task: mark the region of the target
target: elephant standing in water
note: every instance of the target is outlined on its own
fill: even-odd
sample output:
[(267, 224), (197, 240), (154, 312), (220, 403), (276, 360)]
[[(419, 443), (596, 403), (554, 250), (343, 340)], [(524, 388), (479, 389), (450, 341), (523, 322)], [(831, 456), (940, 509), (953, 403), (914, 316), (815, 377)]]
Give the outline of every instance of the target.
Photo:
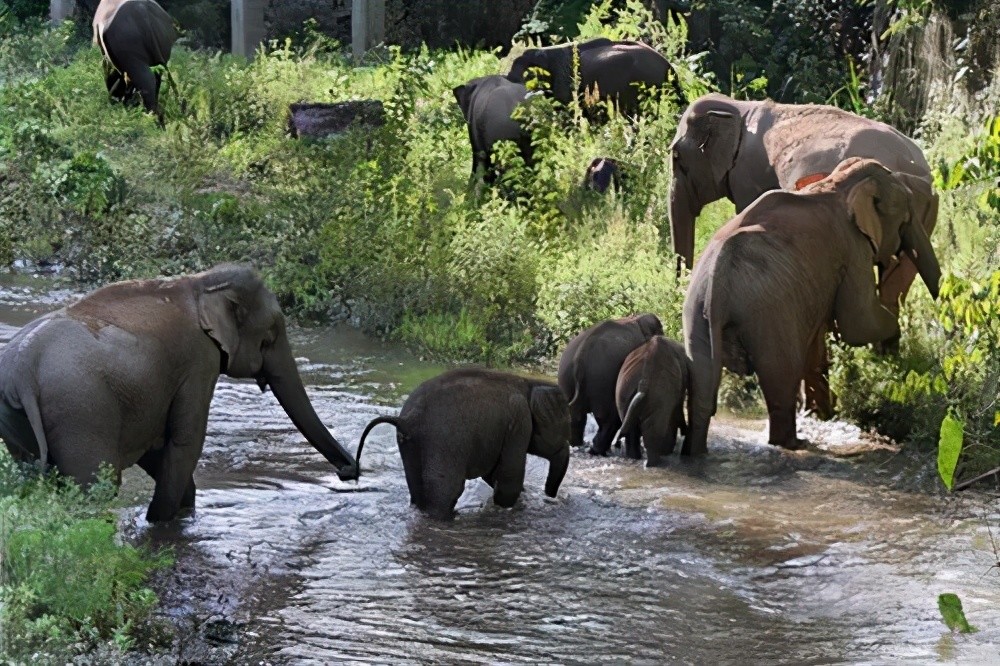
[[(916, 177), (910, 186), (920, 201), (913, 220), (930, 235), (937, 220), (938, 198), (931, 190), (931, 170), (919, 147), (909, 138), (887, 125), (831, 106), (780, 104), (769, 101), (738, 101), (716, 93), (696, 99), (682, 115), (671, 147), (673, 166), (669, 213), (674, 250), (689, 268), (693, 264), (695, 220), (705, 205), (724, 197), (731, 200), (739, 213), (767, 191), (779, 189), (794, 191), (831, 173), (841, 161), (850, 157), (873, 158), (892, 171)], [(826, 375), (825, 331), (821, 331), (811, 345), (806, 380), (806, 403), (825, 418), (833, 412)], [(918, 272), (911, 259), (905, 256), (880, 266), (879, 292), (882, 303), (894, 311)]]
[(550, 463), (544, 492), (550, 497), (555, 497), (569, 464), (569, 414), (565, 398), (556, 385), (501, 372), (473, 369), (448, 371), (420, 385), (407, 399), (398, 417), (381, 416), (371, 421), (363, 431), (357, 451), (359, 465), (365, 438), (376, 425), (386, 423), (397, 427), (397, 440), (412, 504), (439, 520), (451, 519), (467, 479), (480, 477), (494, 488), (494, 502), (501, 507), (512, 507), (522, 492), (527, 454), (543, 457)]
[(101, 464), (109, 464), (118, 472), (136, 463), (156, 481), (147, 521), (172, 520), (181, 509), (195, 506), (193, 473), (204, 444), (210, 403), (220, 371), (234, 378), (254, 378), (263, 390), (269, 386), (296, 427), (316, 449), (334, 465), (341, 480), (358, 478), (356, 461), (326, 429), (312, 407), (298, 373), (277, 300), (249, 266), (224, 265), (190, 277), (124, 282), (103, 287), (69, 306), (28, 323), (0, 353), (0, 435), (15, 458), (54, 463), (58, 470), (84, 485), (92, 482)]
[(683, 404), (689, 382), (689, 362), (683, 346), (658, 334), (630, 353), (622, 365), (616, 385), (616, 401), (622, 424), (615, 438), (626, 437), (626, 457), (637, 459), (641, 458), (640, 437), (646, 448), (646, 467), (659, 466), (662, 455), (670, 455), (675, 448), (678, 431), (686, 432)]
[[(627, 41), (613, 41), (604, 37), (587, 41), (526, 50), (514, 60), (507, 78), (515, 83), (523, 83), (537, 75), (533, 68), (546, 71), (552, 96), (562, 104), (569, 104), (576, 94), (595, 95), (602, 101), (611, 101), (621, 113), (632, 115), (639, 111), (639, 87), (661, 87), (669, 82), (681, 105), (685, 100), (676, 72), (667, 59), (650, 46), (639, 42)], [(574, 59), (578, 59), (578, 70), (579, 87), (574, 91)]]
[(835, 322), (842, 341), (855, 346), (899, 339), (898, 317), (879, 300), (873, 265), (884, 265), (901, 252), (910, 256), (932, 296), (937, 297), (940, 269), (922, 220), (919, 202), (908, 185), (922, 180), (903, 174), (893, 174), (876, 161), (851, 158), (836, 168), (831, 176), (798, 192), (773, 191), (764, 195), (716, 232), (693, 272), (684, 305), (683, 316), (686, 349), (691, 363), (690, 425), (684, 449), (693, 454), (706, 453), (709, 419), (715, 412), (722, 366), (741, 374), (756, 373), (768, 408), (771, 443), (791, 450), (802, 446), (796, 435), (795, 396), (806, 369), (810, 345), (818, 331)]
[(153, 72), (152, 66), (167, 66), (173, 45), (179, 36), (172, 17), (154, 0), (101, 0), (93, 20), (94, 41), (100, 48), (104, 56), (105, 83), (111, 98), (126, 102), (138, 91), (146, 111), (159, 114), (158, 99), (162, 74)]
[(606, 455), (614, 440), (614, 435), (621, 425), (615, 399), (615, 389), (620, 369), (628, 354), (654, 336), (663, 334), (662, 324), (656, 315), (647, 313), (621, 319), (604, 321), (580, 333), (569, 342), (561, 357), (558, 372), (558, 383), (569, 402), (571, 417), (571, 442), (573, 446), (582, 446), (587, 413), (593, 413), (599, 428), (589, 452), (596, 455)]

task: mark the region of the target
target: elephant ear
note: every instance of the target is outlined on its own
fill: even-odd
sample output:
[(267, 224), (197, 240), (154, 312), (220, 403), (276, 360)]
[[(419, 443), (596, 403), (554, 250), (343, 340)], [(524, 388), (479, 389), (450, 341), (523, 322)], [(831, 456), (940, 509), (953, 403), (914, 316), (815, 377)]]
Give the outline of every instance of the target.
[(722, 110), (710, 109), (692, 119), (695, 130), (695, 136), (699, 148), (710, 165), (714, 181), (721, 184), (732, 168), (738, 152), (742, 131), (742, 118), (739, 114)]
[(880, 189), (875, 178), (869, 177), (858, 182), (849, 192), (847, 196), (847, 203), (852, 222), (865, 236), (871, 245), (874, 257), (878, 257), (882, 241), (882, 222), (876, 207), (876, 198)]
[(663, 335), (664, 331), (660, 319), (654, 314), (643, 314), (638, 321), (640, 330), (645, 338), (650, 338), (657, 335)]
[(534, 439), (555, 445), (558, 449), (564, 442), (568, 447), (570, 414), (566, 398), (560, 389), (556, 386), (541, 385), (531, 388), (529, 403), (533, 423)]
[(469, 118), (469, 110), (471, 102), (471, 98), (474, 86), (470, 84), (463, 84), (453, 88), (453, 94), (466, 120)]
[(222, 370), (228, 370), (229, 360), (234, 356), (239, 344), (239, 322), (244, 314), (236, 294), (229, 281), (205, 287), (198, 298), (198, 308), (199, 324), (203, 331), (215, 341), (225, 355)]

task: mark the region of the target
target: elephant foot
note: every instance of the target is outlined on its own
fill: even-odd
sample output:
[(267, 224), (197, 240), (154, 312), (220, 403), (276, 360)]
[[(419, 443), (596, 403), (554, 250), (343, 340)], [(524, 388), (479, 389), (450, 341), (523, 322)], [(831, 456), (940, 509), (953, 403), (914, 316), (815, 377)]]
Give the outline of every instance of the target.
[(589, 455), (607, 457), (607, 451), (602, 451), (596, 448), (592, 445), (588, 450)]
[(795, 437), (795, 438), (778, 442), (768, 442), (773, 445), (790, 451), (801, 450), (809, 446), (810, 442), (807, 440)]
[(665, 460), (658, 458), (652, 459), (647, 459), (645, 463), (645, 468), (649, 469), (650, 468), (665, 467), (666, 465)]
[(638, 460), (642, 459), (642, 454), (640, 450), (632, 449), (626, 447), (625, 453), (625, 457), (629, 459)]

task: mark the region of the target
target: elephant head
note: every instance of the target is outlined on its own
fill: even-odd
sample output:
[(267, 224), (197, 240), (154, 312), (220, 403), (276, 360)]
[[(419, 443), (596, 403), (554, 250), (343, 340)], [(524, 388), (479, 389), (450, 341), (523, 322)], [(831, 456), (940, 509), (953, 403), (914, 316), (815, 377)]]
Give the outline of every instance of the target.
[(934, 204), (929, 184), (917, 177), (891, 172), (875, 160), (854, 157), (842, 161), (828, 178), (810, 186), (808, 191), (836, 191), (842, 195), (853, 222), (870, 243), (875, 263), (883, 268), (889, 266), (894, 257), (904, 252), (909, 256), (932, 296), (937, 299), (941, 270), (923, 222), (927, 208)]
[(528, 453), (548, 459), (549, 467), (544, 493), (551, 497), (555, 497), (568, 468), (570, 453), (570, 415), (567, 401), (561, 390), (557, 386), (537, 385), (531, 388), (529, 402), (532, 418), (532, 433), (528, 448)]
[(196, 288), (197, 314), (201, 328), (215, 341), (221, 352), (221, 372), (235, 378), (254, 378), (263, 391), (269, 386), (277, 399), (296, 427), (317, 451), (336, 467), (338, 476), (344, 480), (357, 479), (358, 467), (354, 459), (337, 441), (322, 423), (311, 405), (298, 372), (287, 336), (285, 322), (276, 298), (266, 287), (253, 269), (246, 266), (222, 266), (200, 275)]
[(682, 258), (688, 269), (693, 265), (695, 220), (705, 205), (729, 195), (728, 177), (737, 159), (744, 130), (744, 123), (739, 111), (728, 99), (720, 96), (707, 96), (698, 100), (689, 107), (681, 117), (671, 149), (673, 170), (669, 203), (669, 211), (674, 251), (679, 255), (678, 269)]
[(655, 314), (649, 313), (640, 315), (636, 315), (635, 320), (643, 337), (647, 340), (658, 335), (664, 335), (664, 330), (661, 322)]

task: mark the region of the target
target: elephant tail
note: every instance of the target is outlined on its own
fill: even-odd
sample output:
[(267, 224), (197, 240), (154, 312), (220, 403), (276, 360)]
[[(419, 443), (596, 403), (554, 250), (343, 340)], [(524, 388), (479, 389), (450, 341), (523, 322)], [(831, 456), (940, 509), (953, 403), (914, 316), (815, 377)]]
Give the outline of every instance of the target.
[(640, 389), (635, 394), (630, 402), (622, 421), (622, 424), (612, 440), (612, 442), (617, 442), (635, 427), (639, 412), (639, 407), (647, 394), (644, 386), (640, 385)]
[(389, 424), (400, 430), (400, 418), (391, 416), (379, 416), (368, 423), (361, 436), (358, 447), (355, 454), (355, 458), (359, 472), (361, 463), (361, 454), (366, 438), (372, 429), (378, 425), (383, 424)]

